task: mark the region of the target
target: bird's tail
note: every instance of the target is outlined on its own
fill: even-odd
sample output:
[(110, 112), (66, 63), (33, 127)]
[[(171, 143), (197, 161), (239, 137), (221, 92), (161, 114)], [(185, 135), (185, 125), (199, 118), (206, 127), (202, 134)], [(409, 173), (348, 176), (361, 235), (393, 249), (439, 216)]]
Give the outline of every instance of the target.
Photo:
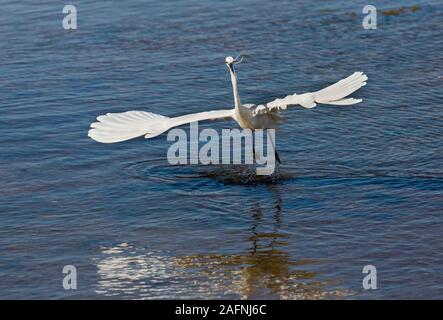
[(170, 118), (155, 113), (139, 111), (129, 111), (121, 113), (110, 113), (97, 117), (98, 122), (93, 122), (87, 136), (91, 137), (94, 140), (103, 143), (112, 143), (119, 142), (135, 138), (140, 136), (145, 135), (145, 138), (151, 138), (159, 135), (168, 130), (171, 126)]
[(362, 87), (366, 85), (368, 78), (363, 72), (355, 72), (350, 76), (346, 78), (341, 80), (334, 84), (323, 89), (313, 93), (314, 102), (322, 104), (341, 105), (352, 105), (358, 103), (362, 101), (362, 99), (346, 98), (346, 97)]

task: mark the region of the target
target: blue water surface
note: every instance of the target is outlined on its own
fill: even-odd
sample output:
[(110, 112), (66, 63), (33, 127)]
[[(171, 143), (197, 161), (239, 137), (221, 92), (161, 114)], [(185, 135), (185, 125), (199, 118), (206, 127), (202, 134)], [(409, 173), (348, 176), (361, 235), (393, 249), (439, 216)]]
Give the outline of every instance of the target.
[[(91, 1), (70, 1), (78, 10), (78, 30), (63, 30), (63, 2), (50, 0), (24, 1), (3, 0), (0, 8), (0, 298), (133, 298), (137, 299), (190, 298), (346, 299), (443, 298), (443, 69), (443, 2), (435, 0), (373, 1), (378, 10), (378, 30), (365, 30), (362, 25), (364, 1), (249, 1)], [(238, 66), (240, 92), (243, 103), (263, 103), (288, 94), (317, 90), (359, 70), (369, 75), (368, 85), (354, 94), (365, 102), (351, 107), (319, 106), (313, 109), (293, 108), (285, 113), (285, 121), (276, 137), (282, 164), (273, 178), (258, 179), (244, 166), (169, 165), (166, 156), (169, 145), (165, 135), (149, 140), (137, 139), (117, 144), (100, 144), (87, 137), (89, 126), (99, 114), (137, 109), (172, 116), (233, 106), (229, 75), (224, 64), (225, 56), (245, 54), (245, 61)], [(77, 290), (65, 290), (62, 285), (64, 265), (75, 265), (78, 279)], [(376, 266), (378, 290), (363, 290), (363, 266)], [(201, 128), (229, 129), (237, 125), (232, 122), (201, 123)]]

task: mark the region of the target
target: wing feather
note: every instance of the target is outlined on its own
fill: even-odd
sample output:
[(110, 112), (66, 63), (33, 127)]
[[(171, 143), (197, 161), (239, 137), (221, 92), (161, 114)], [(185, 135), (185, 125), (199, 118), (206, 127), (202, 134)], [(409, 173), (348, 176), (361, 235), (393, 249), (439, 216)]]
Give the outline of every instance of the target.
[(281, 98), (276, 99), (264, 105), (260, 105), (255, 109), (253, 114), (257, 115), (275, 112), (280, 112), (287, 109), (288, 106), (293, 105), (299, 105), (305, 108), (314, 108), (318, 103), (332, 105), (352, 105), (361, 102), (363, 99), (345, 98), (365, 85), (368, 78), (363, 72), (356, 72), (346, 78), (341, 80), (336, 83), (316, 92), (300, 94), (294, 94)]

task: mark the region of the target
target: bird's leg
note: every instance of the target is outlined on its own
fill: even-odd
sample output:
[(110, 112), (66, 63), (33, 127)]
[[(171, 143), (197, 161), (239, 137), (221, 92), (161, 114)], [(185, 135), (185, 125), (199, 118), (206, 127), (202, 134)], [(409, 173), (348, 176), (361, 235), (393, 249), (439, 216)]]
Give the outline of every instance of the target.
[(255, 131), (254, 129), (252, 136), (252, 148), (253, 156), (253, 160), (257, 161), (258, 159), (255, 149)]
[(268, 142), (269, 140), (274, 150), (275, 154), (275, 158), (280, 165), (281, 163), (281, 161), (279, 155), (277, 151), (274, 143), (272, 139), (272, 137), (269, 131), (267, 131), (268, 135)]
[(275, 151), (275, 157), (279, 164), (281, 164), (281, 161), (278, 153), (276, 149), (274, 149)]

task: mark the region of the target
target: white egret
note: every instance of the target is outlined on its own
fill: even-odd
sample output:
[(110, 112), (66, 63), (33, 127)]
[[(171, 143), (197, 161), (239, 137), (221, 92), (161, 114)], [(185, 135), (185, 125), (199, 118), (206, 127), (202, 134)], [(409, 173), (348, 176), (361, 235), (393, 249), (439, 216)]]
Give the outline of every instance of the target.
[[(319, 104), (342, 105), (351, 105), (361, 102), (363, 99), (345, 98), (366, 84), (367, 76), (361, 72), (356, 72), (332, 85), (318, 91), (301, 94), (292, 94), (265, 104), (241, 104), (237, 83), (237, 76), (234, 68), (234, 64), (240, 63), (242, 59), (238, 57), (227, 57), (225, 61), (230, 73), (234, 98), (235, 108), (231, 109), (207, 111), (175, 117), (169, 117), (145, 111), (129, 111), (121, 113), (109, 113), (97, 117), (98, 122), (93, 122), (87, 136), (101, 143), (113, 143), (132, 139), (143, 135), (147, 138), (153, 138), (174, 127), (197, 121), (223, 119), (234, 119), (242, 129), (265, 129), (276, 128), (280, 112), (287, 109), (291, 105), (299, 105), (305, 108), (312, 108)], [(278, 153), (276, 157), (279, 162)]]

